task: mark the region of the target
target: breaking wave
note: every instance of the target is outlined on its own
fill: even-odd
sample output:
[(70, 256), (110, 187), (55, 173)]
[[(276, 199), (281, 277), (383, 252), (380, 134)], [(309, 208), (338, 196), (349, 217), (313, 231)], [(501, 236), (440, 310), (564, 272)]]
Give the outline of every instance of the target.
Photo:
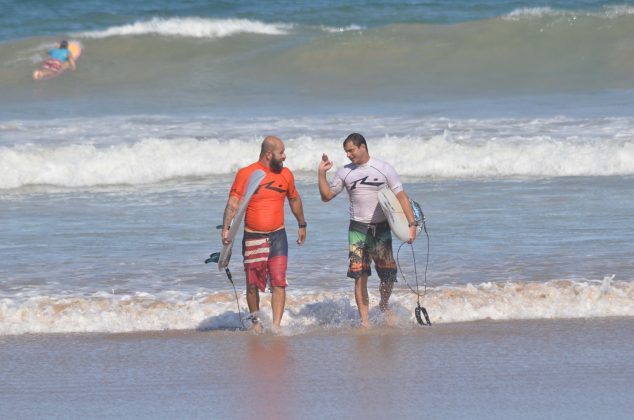
[[(559, 119), (543, 120), (481, 120), (441, 121), (384, 121), (395, 134), (371, 134), (375, 130), (361, 122), (360, 132), (365, 132), (372, 145), (372, 155), (392, 162), (402, 176), (416, 178), (530, 178), (576, 176), (634, 176), (634, 140), (629, 119), (603, 119), (591, 122)], [(64, 187), (86, 187), (124, 184), (129, 185), (157, 183), (183, 178), (210, 178), (228, 176), (251, 162), (258, 153), (262, 136), (245, 137), (241, 135), (210, 137), (191, 135), (160, 137), (135, 132), (129, 140), (98, 144), (93, 139), (71, 144), (58, 144), (51, 139), (0, 146), (0, 189), (12, 189), (35, 185), (48, 185)], [(294, 135), (283, 136), (287, 147), (287, 166), (297, 172), (313, 173), (322, 153), (327, 153), (338, 167), (348, 163), (341, 150), (341, 138), (326, 134), (314, 135)], [(325, 123), (317, 121), (299, 122), (295, 131), (302, 131), (301, 123), (317, 131)], [(8, 124), (6, 131), (16, 131), (18, 137), (25, 136), (20, 127)], [(69, 135), (60, 121), (60, 131), (57, 135), (64, 137)], [(348, 122), (340, 128), (341, 133), (347, 133), (351, 126)], [(253, 128), (264, 133), (269, 129)], [(284, 119), (276, 123), (284, 126)], [(76, 130), (72, 135), (81, 136)]]
[[(15, 335), (32, 333), (102, 332), (106, 333), (190, 329), (224, 329), (241, 327), (233, 292), (203, 292), (193, 295), (165, 292), (160, 295), (141, 293), (130, 295), (99, 293), (92, 296), (40, 296), (19, 300), (15, 298), (0, 299), (0, 335)], [(552, 319), (614, 317), (634, 317), (634, 283), (615, 281), (613, 275), (600, 281), (579, 282), (562, 280), (540, 283), (512, 282), (430, 288), (423, 300), (433, 323), (467, 322), (487, 319), (496, 320)], [(357, 324), (357, 313), (353, 298), (349, 292), (291, 293), (287, 296), (286, 313), (283, 324), (292, 334), (315, 328), (350, 328)], [(412, 313), (416, 303), (416, 296), (405, 291), (395, 291), (391, 302), (400, 328), (410, 328), (416, 323)], [(369, 293), (373, 308), (379, 300), (378, 293)], [(374, 308), (371, 315), (375, 322), (380, 322), (380, 313)], [(262, 297), (262, 307), (268, 307), (270, 294)], [(270, 322), (268, 311), (263, 311), (262, 316), (265, 324)]]
[(111, 27), (103, 30), (83, 32), (75, 34), (75, 36), (87, 38), (102, 38), (147, 35), (153, 35), (198, 38), (220, 38), (243, 33), (271, 35), (286, 35), (294, 25), (279, 23), (267, 23), (244, 19), (210, 19), (194, 17), (188, 18), (156, 18), (146, 21), (137, 22), (126, 25)]

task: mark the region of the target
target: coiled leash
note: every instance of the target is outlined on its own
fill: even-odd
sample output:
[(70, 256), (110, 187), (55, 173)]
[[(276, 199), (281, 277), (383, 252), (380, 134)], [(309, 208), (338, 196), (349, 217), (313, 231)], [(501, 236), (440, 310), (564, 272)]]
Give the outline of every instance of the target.
[[(412, 292), (417, 295), (417, 306), (414, 311), (417, 322), (421, 325), (432, 326), (426, 307), (421, 306), (421, 294), (419, 290), (418, 276), (416, 266), (416, 262), (413, 245), (409, 244), (411, 249), (414, 266), (414, 273), (416, 284), (416, 289), (415, 291), (407, 281), (400, 264), (399, 257), (400, 251), (403, 245), (407, 244), (406, 242), (402, 242), (397, 251), (397, 261), (398, 269), (405, 283)], [(427, 274), (429, 262), (430, 246), (430, 241), (425, 222), (425, 217), (419, 204), (416, 202), (410, 199), (410, 202), (413, 210), (418, 232), (419, 233), (424, 230), (427, 240), (427, 245), (426, 262), (424, 274), (424, 289), (422, 297), (426, 296), (427, 286)]]
[[(239, 299), (235, 285), (233, 281), (231, 273), (227, 265), (225, 268), (225, 272), (233, 288), (234, 293), (238, 310), (239, 319), (243, 329), (247, 329), (243, 321), (241, 308), (239, 303)], [(219, 262), (220, 252), (216, 252), (211, 254), (204, 262), (206, 264), (213, 262), (215, 263)], [(257, 318), (253, 316), (248, 317), (253, 323), (257, 323)], [(222, 229), (222, 225), (215, 227), (218, 229)]]

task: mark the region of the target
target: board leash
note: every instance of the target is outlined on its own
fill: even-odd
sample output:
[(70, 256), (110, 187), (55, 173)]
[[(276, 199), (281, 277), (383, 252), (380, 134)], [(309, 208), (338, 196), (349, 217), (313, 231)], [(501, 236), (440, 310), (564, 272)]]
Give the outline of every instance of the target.
[[(243, 321), (241, 308), (239, 303), (239, 299), (235, 285), (232, 278), (232, 275), (228, 266), (225, 269), (225, 273), (231, 284), (233, 289), (236, 301), (240, 323), (243, 329), (247, 329)], [(211, 254), (203, 263), (207, 264), (211, 262), (218, 263), (220, 256), (220, 252), (216, 252)], [(218, 228), (222, 228), (222, 225), (216, 227)]]
[(242, 318), (242, 313), (241, 308), (239, 303), (239, 299), (235, 285), (233, 281), (231, 273), (228, 267), (225, 267), (225, 272), (233, 288), (234, 294), (235, 297), (238, 310), (239, 319), (243, 329), (247, 329)]
[(421, 296), (418, 279), (416, 261), (413, 244), (408, 244), (410, 247), (414, 264), (414, 274), (416, 285), (416, 290), (408, 283), (399, 260), (399, 255), (402, 247), (408, 243), (406, 242), (402, 242), (397, 251), (397, 260), (398, 270), (407, 286), (417, 297), (417, 306), (414, 311), (417, 322), (421, 325), (432, 326), (426, 307), (421, 306), (421, 297), (425, 298), (427, 290), (427, 275), (429, 263), (430, 247), (430, 240), (425, 221), (425, 217), (421, 209), (419, 204), (412, 200), (411, 202), (416, 220), (419, 225), (418, 231), (420, 232), (420, 225), (425, 233), (427, 241), (426, 263), (424, 273), (423, 292)]

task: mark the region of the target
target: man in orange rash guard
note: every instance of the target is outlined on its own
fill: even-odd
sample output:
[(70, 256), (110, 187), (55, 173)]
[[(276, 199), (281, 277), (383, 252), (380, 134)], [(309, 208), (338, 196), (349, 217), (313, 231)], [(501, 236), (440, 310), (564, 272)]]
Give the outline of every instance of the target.
[(222, 241), (224, 245), (229, 245), (228, 234), (230, 224), (236, 213), (246, 190), (249, 178), (255, 170), (262, 169), (266, 174), (250, 200), (245, 214), (245, 227), (242, 246), (247, 287), (247, 303), (251, 314), (252, 328), (257, 332), (262, 332), (262, 327), (257, 318), (259, 307), (259, 290), (264, 291), (268, 280), (272, 291), (271, 301), (273, 317), (273, 330), (279, 331), (285, 304), (285, 289), (287, 285), (286, 274), (288, 254), (288, 245), (284, 222), (284, 202), (287, 198), (290, 208), (298, 223), (298, 235), (297, 244), (302, 245), (306, 238), (306, 226), (301, 198), (296, 190), (293, 173), (282, 165), (286, 158), (284, 144), (281, 139), (274, 136), (267, 136), (262, 142), (259, 161), (239, 170), (232, 185), (223, 218)]

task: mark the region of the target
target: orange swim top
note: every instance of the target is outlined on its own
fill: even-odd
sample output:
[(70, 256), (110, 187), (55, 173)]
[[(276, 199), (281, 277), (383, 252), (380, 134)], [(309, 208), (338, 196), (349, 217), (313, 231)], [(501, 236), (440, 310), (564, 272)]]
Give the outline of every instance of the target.
[(265, 232), (270, 232), (278, 229), (284, 225), (284, 202), (286, 198), (293, 199), (298, 196), (293, 175), (289, 169), (285, 168), (279, 173), (272, 172), (268, 167), (258, 161), (238, 171), (230, 191), (230, 196), (234, 196), (240, 199), (244, 196), (248, 183), (248, 179), (255, 170), (262, 169), (266, 174), (251, 198), (245, 216), (245, 227), (251, 230)]

